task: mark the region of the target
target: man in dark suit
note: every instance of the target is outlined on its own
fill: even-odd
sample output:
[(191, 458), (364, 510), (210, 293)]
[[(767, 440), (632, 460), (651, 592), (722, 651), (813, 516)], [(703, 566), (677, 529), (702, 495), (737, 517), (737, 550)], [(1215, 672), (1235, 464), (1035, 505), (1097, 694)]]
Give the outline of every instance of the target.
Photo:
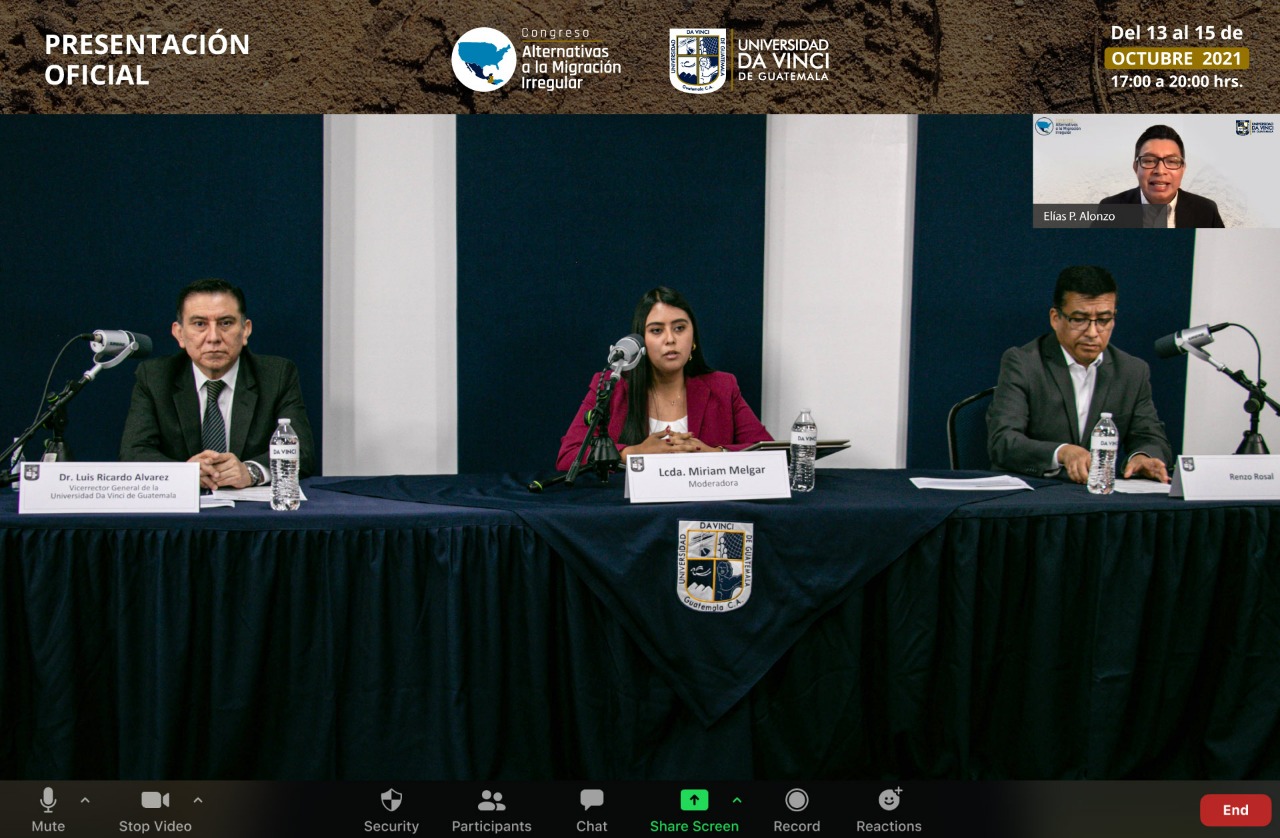
[(203, 488), (243, 488), (270, 482), (269, 443), (279, 418), (287, 417), (299, 439), (300, 477), (315, 471), (314, 440), (306, 414), (296, 366), (284, 358), (254, 355), (246, 349), (253, 323), (247, 318), (243, 291), (222, 279), (194, 281), (180, 292), (172, 334), (185, 353), (145, 361), (138, 365), (132, 399), (122, 439), (120, 457), (123, 461), (184, 461), (200, 463)]
[(994, 468), (1047, 477), (1061, 472), (1078, 484), (1087, 482), (1090, 463), (1089, 438), (1102, 412), (1110, 412), (1119, 432), (1122, 456), (1128, 456), (1122, 475), (1169, 482), (1166, 464), (1171, 462), (1172, 450), (1151, 398), (1149, 366), (1143, 361), (1108, 345), (1115, 324), (1117, 291), (1112, 274), (1100, 267), (1080, 266), (1064, 269), (1058, 278), (1049, 320), (1053, 333), (1003, 353), (996, 391), (987, 414), (988, 448)]
[(1183, 140), (1173, 128), (1163, 125), (1154, 125), (1145, 130), (1136, 143), (1133, 169), (1138, 181), (1138, 187), (1101, 199), (1100, 204), (1138, 204), (1168, 207), (1168, 215), (1164, 220), (1164, 226), (1184, 228), (1221, 228), (1225, 226), (1214, 201), (1179, 188), (1186, 168)]

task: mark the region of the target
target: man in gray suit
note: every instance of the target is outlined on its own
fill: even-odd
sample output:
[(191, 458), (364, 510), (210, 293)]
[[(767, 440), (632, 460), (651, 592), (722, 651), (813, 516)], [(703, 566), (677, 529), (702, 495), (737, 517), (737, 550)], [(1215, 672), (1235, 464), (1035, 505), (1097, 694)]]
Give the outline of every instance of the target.
[(243, 488), (270, 482), (269, 445), (279, 417), (288, 417), (299, 438), (300, 476), (308, 476), (315, 468), (314, 441), (303, 402), (296, 365), (284, 358), (252, 355), (246, 347), (254, 324), (247, 318), (244, 294), (239, 288), (219, 278), (194, 281), (178, 294), (177, 317), (170, 330), (184, 353), (145, 361), (137, 366), (135, 384), (121, 444), (122, 461), (184, 461), (200, 463), (203, 488)]
[(1090, 435), (1102, 412), (1110, 412), (1117, 426), (1125, 462), (1123, 476), (1170, 482), (1166, 465), (1172, 460), (1172, 450), (1151, 398), (1150, 371), (1146, 362), (1108, 345), (1116, 320), (1117, 285), (1109, 272), (1098, 266), (1077, 266), (1064, 269), (1058, 278), (1049, 320), (1053, 332), (1023, 346), (1008, 349), (1002, 357), (997, 387), (987, 415), (989, 452), (994, 468), (1046, 477), (1064, 472), (1073, 482), (1087, 483), (1090, 461)]

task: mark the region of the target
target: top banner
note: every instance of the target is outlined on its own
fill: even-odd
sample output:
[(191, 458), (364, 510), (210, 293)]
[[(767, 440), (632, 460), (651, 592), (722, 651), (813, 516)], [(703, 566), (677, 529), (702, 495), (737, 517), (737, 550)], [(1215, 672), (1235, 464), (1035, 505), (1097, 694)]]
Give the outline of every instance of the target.
[(722, 5), (614, 0), (526, 3), (426, 2), (407, 0), (286, 4), (225, 0), (213, 3), (141, 4), (54, 3), (17, 0), (0, 13), (0, 110), (10, 113), (1028, 113), (1267, 113), (1276, 110), (1278, 17), (1269, 3), (1241, 0), (1211, 4), (1182, 0), (1153, 4), (1083, 0), (836, 0), (821, 2), (739, 0)]

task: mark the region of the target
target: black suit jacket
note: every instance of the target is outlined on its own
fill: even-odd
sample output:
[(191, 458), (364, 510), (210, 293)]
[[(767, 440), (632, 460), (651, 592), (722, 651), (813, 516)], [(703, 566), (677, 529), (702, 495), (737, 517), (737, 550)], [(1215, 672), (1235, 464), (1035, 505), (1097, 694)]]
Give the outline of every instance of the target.
[(995, 469), (1041, 476), (1057, 471), (1051, 465), (1054, 451), (1060, 444), (1073, 444), (1088, 448), (1090, 435), (1102, 412), (1110, 412), (1117, 426), (1121, 445), (1121, 462), (1139, 451), (1171, 464), (1172, 449), (1152, 401), (1148, 365), (1140, 359), (1109, 346), (1098, 369), (1083, 440), (1079, 431), (1074, 387), (1057, 335), (1050, 333), (1023, 346), (1009, 349), (1002, 356), (998, 384), (987, 414), (989, 455)]
[[(1182, 189), (1178, 191), (1175, 224), (1176, 228), (1221, 228), (1225, 227), (1215, 201)], [(1135, 188), (1101, 199), (1100, 204), (1141, 204), (1140, 188)]]
[[(185, 461), (204, 450), (201, 438), (201, 417), (191, 359), (184, 352), (173, 356), (143, 361), (137, 367), (131, 403), (121, 442), (120, 457), (121, 461)], [(314, 441), (304, 405), (296, 366), (287, 359), (271, 356), (255, 356), (246, 349), (241, 354), (232, 406), (229, 448), (242, 462), (252, 460), (269, 470), (269, 444), (280, 417), (288, 417), (300, 440), (300, 475), (306, 477), (315, 471)]]

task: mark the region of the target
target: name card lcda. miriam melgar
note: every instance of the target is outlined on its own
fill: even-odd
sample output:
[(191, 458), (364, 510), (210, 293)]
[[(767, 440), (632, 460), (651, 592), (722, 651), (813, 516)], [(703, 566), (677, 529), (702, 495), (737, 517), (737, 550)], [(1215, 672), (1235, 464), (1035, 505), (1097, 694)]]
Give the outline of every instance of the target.
[(634, 503), (790, 498), (790, 486), (786, 452), (779, 450), (771, 451), (643, 455), (627, 456), (626, 481), (626, 495)]
[(23, 464), (20, 482), (19, 514), (158, 513), (199, 513), (199, 465), (195, 463), (46, 462), (32, 461)]

